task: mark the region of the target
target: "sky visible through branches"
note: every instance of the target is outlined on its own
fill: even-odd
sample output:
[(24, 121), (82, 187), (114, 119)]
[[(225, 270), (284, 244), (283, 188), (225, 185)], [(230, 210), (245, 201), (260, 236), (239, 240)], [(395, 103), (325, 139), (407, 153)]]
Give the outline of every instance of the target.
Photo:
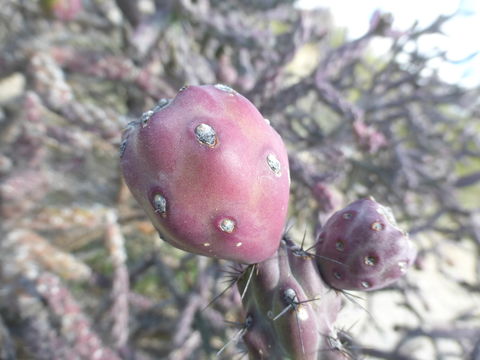
[[(460, 83), (465, 86), (473, 87), (480, 85), (480, 44), (477, 38), (480, 33), (480, 2), (475, 0), (455, 0), (423, 1), (410, 0), (400, 1), (367, 0), (363, 1), (333, 0), (298, 0), (297, 7), (309, 9), (317, 7), (324, 7), (329, 8), (333, 16), (335, 25), (346, 29), (348, 38), (354, 39), (362, 35), (367, 30), (368, 24), (363, 20), (370, 17), (376, 9), (392, 13), (397, 27), (403, 29), (410, 27), (417, 21), (420, 26), (426, 26), (440, 15), (450, 15), (456, 13), (456, 18), (443, 26), (444, 34), (433, 34), (424, 38), (421, 45), (423, 52), (432, 52), (438, 50), (445, 51), (446, 57), (450, 62), (438, 62), (432, 66), (437, 68), (442, 79), (451, 83)], [(383, 39), (377, 39), (372, 42), (371, 47), (375, 53), (382, 54), (389, 50), (390, 41)]]

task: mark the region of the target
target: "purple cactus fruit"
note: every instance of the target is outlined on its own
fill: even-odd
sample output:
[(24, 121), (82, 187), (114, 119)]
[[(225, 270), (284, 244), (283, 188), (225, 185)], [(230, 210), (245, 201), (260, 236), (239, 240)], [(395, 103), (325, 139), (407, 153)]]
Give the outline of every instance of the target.
[(398, 228), (390, 209), (381, 205), (372, 199), (363, 199), (354, 202), (342, 210), (335, 213), (327, 222), (320, 233), (316, 246), (317, 262), (323, 278), (332, 287), (345, 290), (372, 290), (384, 287), (392, 283), (405, 274), (407, 270), (415, 260), (416, 252), (414, 245), (409, 239), (407, 234)]
[(134, 196), (145, 210), (164, 240), (181, 249), (193, 253), (245, 263), (257, 263), (267, 258), (275, 252), (279, 245), (286, 218), (290, 183), (287, 153), (282, 139), (248, 100), (226, 85), (185, 86), (172, 101), (163, 100), (152, 110), (145, 113), (139, 121), (129, 125), (125, 132), (121, 147), (121, 166), (126, 182)]

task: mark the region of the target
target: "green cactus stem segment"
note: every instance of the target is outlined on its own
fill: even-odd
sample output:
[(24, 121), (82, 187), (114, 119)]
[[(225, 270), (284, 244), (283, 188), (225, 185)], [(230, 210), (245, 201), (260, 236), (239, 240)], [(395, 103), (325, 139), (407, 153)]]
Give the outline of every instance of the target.
[(283, 359), (316, 360), (325, 358), (323, 352), (332, 348), (326, 344), (328, 337), (337, 338), (334, 323), (341, 306), (341, 296), (336, 292), (332, 291), (323, 281), (317, 269), (315, 256), (302, 256), (306, 253), (302, 246), (298, 246), (288, 239), (284, 237), (277, 252), (267, 259), (253, 267), (249, 277), (244, 276), (238, 283), (239, 290), (242, 295), (242, 301), (247, 313), (253, 316), (253, 325), (245, 332), (244, 339), (251, 359)]
[[(220, 221), (219, 226), (220, 230), (227, 233), (232, 233), (236, 228), (236, 222), (232, 219), (228, 218), (224, 218)], [(235, 246), (241, 246), (242, 243), (240, 242)]]
[[(293, 310), (297, 312), (298, 319), (301, 320), (307, 320), (308, 318), (308, 312), (302, 307), (297, 295), (297, 294), (294, 289), (290, 288), (287, 288), (284, 292), (283, 297), (285, 302), (288, 306), (288, 308), (292, 308)], [(280, 317), (279, 313), (276, 318)]]
[(274, 173), (277, 176), (281, 176), (281, 165), (279, 161), (275, 155), (270, 153), (270, 154), (267, 155), (267, 163), (270, 168)]
[(197, 125), (194, 131), (198, 142), (211, 148), (212, 148), (218, 145), (218, 138), (216, 133), (212, 126), (209, 125), (204, 123), (200, 123), (202, 124)]
[(272, 318), (272, 321), (275, 321), (281, 317), (290, 310), (292, 309), (295, 311), (297, 310), (300, 304), (298, 298), (297, 294), (294, 289), (290, 288), (287, 288), (283, 293), (283, 297), (282, 295), (283, 300), (287, 306), (278, 314), (275, 317), (271, 311), (268, 315)]

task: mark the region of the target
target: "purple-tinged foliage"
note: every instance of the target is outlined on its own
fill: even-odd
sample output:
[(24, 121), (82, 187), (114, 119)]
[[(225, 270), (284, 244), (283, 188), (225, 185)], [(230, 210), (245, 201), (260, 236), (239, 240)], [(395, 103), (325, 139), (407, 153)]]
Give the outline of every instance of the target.
[(249, 101), (234, 90), (224, 85), (217, 84), (213, 86), (190, 86), (183, 88), (173, 100), (162, 100), (156, 108), (143, 114), (140, 121), (129, 125), (125, 133), (121, 148), (121, 162), (123, 174), (130, 189), (164, 239), (176, 247), (193, 253), (246, 263), (260, 262), (273, 254), (279, 245), (286, 218), (290, 182), (287, 153), (282, 139)]
[(389, 208), (383, 206), (372, 199), (362, 199), (352, 203), (345, 208), (335, 213), (327, 222), (320, 232), (316, 246), (317, 262), (321, 273), (324, 280), (336, 289), (349, 290), (363, 290), (368, 291), (385, 287), (403, 276), (415, 260), (416, 252), (415, 248), (405, 232), (398, 228), (394, 217)]

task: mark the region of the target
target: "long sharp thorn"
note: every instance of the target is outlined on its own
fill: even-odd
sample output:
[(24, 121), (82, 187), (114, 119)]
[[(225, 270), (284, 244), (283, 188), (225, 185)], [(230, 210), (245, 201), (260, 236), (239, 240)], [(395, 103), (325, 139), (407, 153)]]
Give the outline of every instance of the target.
[(233, 287), (236, 281), (234, 281), (223, 290), (216, 296), (201, 310), (202, 312), (212, 305), (215, 301), (225, 294), (227, 291)]
[(272, 319), (272, 321), (275, 321), (282, 316), (288, 311), (294, 307), (292, 306), (294, 305), (290, 304), (288, 306), (284, 308), (281, 312)]
[(364, 311), (365, 311), (369, 318), (371, 318), (375, 325), (376, 324), (378, 327), (378, 324), (374, 317), (373, 316), (364, 306), (359, 303), (356, 299), (360, 299), (363, 300), (363, 298), (359, 296), (352, 294), (351, 294), (344, 290), (339, 291), (350, 301), (360, 308)]
[(241, 295), (241, 299), (243, 300), (245, 296), (251, 281), (253, 273), (255, 269), (255, 263), (252, 267), (251, 265), (251, 270), (248, 278), (247, 281), (246, 285)]

